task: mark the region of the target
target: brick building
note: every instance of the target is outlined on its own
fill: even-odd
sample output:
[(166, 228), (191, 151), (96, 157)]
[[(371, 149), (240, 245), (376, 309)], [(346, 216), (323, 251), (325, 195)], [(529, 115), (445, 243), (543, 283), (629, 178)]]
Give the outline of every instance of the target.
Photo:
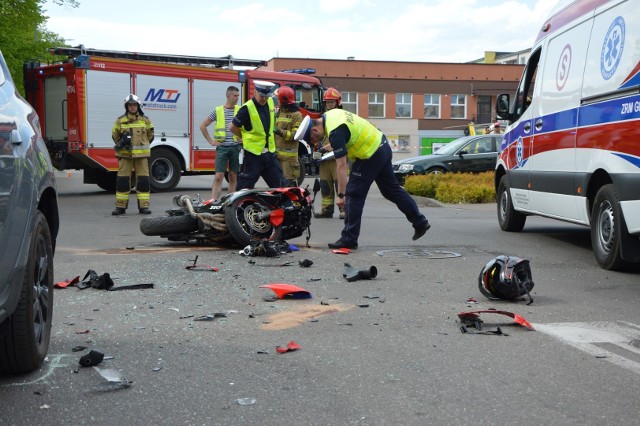
[(345, 60), (282, 58), (272, 58), (263, 69), (278, 71), (306, 69), (315, 69), (314, 75), (322, 80), (324, 87), (336, 87), (342, 94), (344, 108), (366, 118), (381, 129), (391, 141), (395, 151), (394, 159), (431, 153), (431, 143), (444, 142), (463, 135), (464, 129), (470, 121), (477, 123), (489, 123), (495, 120), (495, 97), (501, 93), (514, 93), (523, 69), (523, 65), (510, 64), (454, 63), (436, 63)]

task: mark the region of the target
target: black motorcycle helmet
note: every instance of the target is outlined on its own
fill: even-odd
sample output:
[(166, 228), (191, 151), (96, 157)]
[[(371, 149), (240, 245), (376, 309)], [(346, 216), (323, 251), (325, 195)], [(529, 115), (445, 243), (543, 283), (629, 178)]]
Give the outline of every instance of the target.
[(529, 305), (533, 302), (530, 292), (534, 285), (531, 272), (529, 261), (518, 257), (502, 255), (495, 258), (488, 262), (482, 269), (478, 279), (478, 285), (481, 293), (488, 298), (494, 300), (500, 299), (513, 300), (528, 295), (530, 300)]

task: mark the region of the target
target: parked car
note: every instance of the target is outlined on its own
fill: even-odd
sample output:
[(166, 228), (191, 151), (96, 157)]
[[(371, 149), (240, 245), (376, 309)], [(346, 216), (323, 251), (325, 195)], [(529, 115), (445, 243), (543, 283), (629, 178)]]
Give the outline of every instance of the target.
[(50, 339), (53, 308), (53, 258), (59, 223), (56, 186), (52, 164), (40, 131), (39, 119), (33, 108), (18, 94), (3, 56), (0, 51), (0, 244), (2, 256), (0, 256), (0, 373), (25, 373), (37, 369), (42, 363), (47, 353)]
[(407, 176), (434, 173), (457, 172), (477, 172), (494, 171), (501, 139), (500, 134), (489, 134), (487, 135), (465, 136), (448, 143), (433, 154), (404, 159), (393, 162), (394, 173), (401, 185)]

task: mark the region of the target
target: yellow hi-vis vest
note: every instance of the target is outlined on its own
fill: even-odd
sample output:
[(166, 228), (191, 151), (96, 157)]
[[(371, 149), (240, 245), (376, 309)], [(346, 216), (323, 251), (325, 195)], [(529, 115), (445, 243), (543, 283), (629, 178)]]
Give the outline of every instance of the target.
[(368, 121), (346, 110), (335, 108), (324, 113), (325, 119), (325, 133), (328, 137), (332, 131), (342, 124), (346, 124), (351, 134), (350, 140), (346, 142), (347, 154), (350, 159), (368, 159), (373, 155), (380, 145), (383, 135), (381, 131)]
[[(225, 111), (224, 104), (220, 106), (216, 107), (216, 121), (214, 129), (214, 139), (220, 141), (224, 141), (227, 131), (226, 126), (225, 115)], [(234, 116), (239, 111), (240, 106), (236, 105), (234, 107)], [(233, 135), (234, 142), (238, 140), (237, 136)]]
[(265, 147), (265, 142), (268, 141), (268, 148), (269, 152), (275, 152), (275, 142), (273, 132), (275, 124), (275, 112), (273, 98), (268, 98), (267, 103), (269, 111), (270, 121), (270, 127), (268, 130), (268, 134), (266, 133), (256, 107), (252, 98), (244, 104), (247, 108), (249, 113), (252, 128), (251, 132), (245, 131), (244, 126), (241, 129), (243, 144), (244, 149), (256, 155), (260, 155)]

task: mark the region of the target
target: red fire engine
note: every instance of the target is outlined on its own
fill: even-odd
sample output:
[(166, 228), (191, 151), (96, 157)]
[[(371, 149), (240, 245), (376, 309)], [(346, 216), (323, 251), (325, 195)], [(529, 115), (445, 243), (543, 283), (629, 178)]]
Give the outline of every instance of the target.
[[(84, 170), (84, 182), (95, 184), (106, 190), (114, 191), (117, 165), (111, 131), (115, 119), (124, 113), (123, 100), (128, 93), (135, 93), (141, 99), (143, 109), (154, 123), (156, 137), (151, 146), (150, 172), (152, 192), (174, 189), (182, 175), (214, 174), (215, 148), (209, 145), (199, 130), (199, 124), (215, 106), (225, 103), (225, 90), (232, 85), (240, 88), (244, 102), (253, 95), (253, 80), (265, 80), (273, 82), (278, 86), (290, 86), (296, 91), (296, 98), (304, 114), (317, 117), (322, 109), (322, 84), (317, 77), (296, 73), (267, 71), (256, 69), (238, 70), (233, 67), (258, 67), (264, 65), (264, 61), (236, 59), (230, 56), (219, 58), (153, 54), (87, 49), (81, 47), (49, 49), (52, 54), (68, 56), (67, 60), (55, 64), (25, 63), (25, 96), (39, 114), (43, 134), (55, 166), (59, 170)], [(302, 162), (311, 151), (301, 144)]]

